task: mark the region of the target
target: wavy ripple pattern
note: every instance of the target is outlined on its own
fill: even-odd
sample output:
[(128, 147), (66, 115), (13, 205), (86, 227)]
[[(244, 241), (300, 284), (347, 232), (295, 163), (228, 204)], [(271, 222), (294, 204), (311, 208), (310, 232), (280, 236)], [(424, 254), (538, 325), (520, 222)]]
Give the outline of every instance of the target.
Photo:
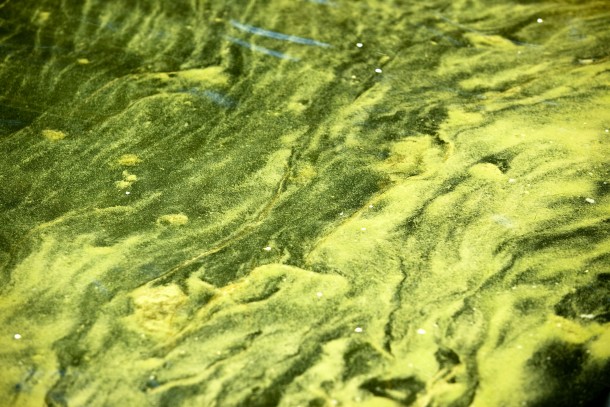
[(604, 1), (490, 4), (470, 1), (394, 2), (297, 1), (55, 2), (25, 0), (0, 3), (0, 327), (0, 404), (67, 406), (218, 406), (583, 405), (604, 402), (610, 380), (610, 189), (609, 161), (610, 8)]

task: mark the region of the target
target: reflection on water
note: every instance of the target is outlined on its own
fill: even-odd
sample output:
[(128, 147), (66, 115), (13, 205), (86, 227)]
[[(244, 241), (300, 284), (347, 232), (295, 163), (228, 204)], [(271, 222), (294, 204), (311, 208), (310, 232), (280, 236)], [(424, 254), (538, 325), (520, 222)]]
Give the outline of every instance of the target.
[(1, 405), (106, 406), (128, 405), (365, 406), (436, 405), (598, 405), (604, 403), (610, 381), (610, 265), (608, 144), (610, 140), (609, 84), (610, 7), (604, 2), (505, 3), (436, 1), (420, 3), (363, 1), (175, 2), (89, 2), (5, 2), (0, 5), (0, 73), (3, 85), (0, 96), (0, 315)]

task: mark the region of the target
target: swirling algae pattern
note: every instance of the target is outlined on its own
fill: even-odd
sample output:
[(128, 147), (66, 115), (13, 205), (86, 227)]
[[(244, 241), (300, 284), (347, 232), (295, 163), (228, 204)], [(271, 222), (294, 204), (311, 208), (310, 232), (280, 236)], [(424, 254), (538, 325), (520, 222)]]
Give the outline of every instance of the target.
[(24, 1), (0, 3), (0, 137), (0, 404), (22, 406), (451, 406), (584, 405), (605, 400), (610, 380), (610, 207), (609, 192), (610, 96), (610, 8), (605, 1), (500, 2), (435, 0), (426, 2), (328, 1)]

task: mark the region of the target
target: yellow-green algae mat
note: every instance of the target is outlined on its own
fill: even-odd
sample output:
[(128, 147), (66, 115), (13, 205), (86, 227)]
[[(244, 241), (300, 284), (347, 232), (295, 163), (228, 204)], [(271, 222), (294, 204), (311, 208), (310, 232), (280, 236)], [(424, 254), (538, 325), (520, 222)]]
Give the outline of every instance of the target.
[(605, 1), (556, 1), (550, 2), (278, 0), (262, 1), (4, 1), (0, 5), (0, 406), (571, 406), (604, 404), (610, 384), (610, 42), (610, 5)]

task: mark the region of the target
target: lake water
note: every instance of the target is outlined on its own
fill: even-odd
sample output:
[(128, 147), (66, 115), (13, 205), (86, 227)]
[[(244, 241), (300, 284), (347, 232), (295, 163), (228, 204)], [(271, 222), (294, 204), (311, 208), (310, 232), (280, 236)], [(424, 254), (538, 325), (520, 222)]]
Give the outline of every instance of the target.
[(4, 1), (0, 5), (0, 403), (4, 406), (564, 406), (607, 405), (610, 374), (610, 6), (607, 1), (372, 1), (312, 0), (226, 1)]

